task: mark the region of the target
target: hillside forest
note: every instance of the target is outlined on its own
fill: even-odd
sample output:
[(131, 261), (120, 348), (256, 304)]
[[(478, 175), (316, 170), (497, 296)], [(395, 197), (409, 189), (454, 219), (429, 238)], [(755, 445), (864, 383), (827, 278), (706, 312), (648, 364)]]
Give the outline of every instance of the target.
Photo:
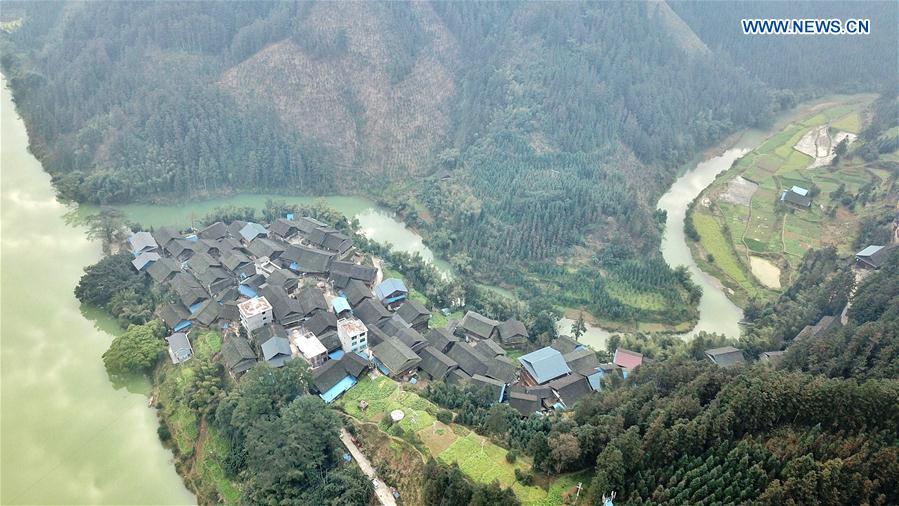
[[(29, 131), (32, 147), (65, 199), (105, 204), (145, 201), (166, 202), (239, 192), (270, 192), (317, 195), (365, 193), (398, 212), (465, 275), (513, 289), (524, 298), (540, 295), (607, 320), (679, 323), (696, 320), (699, 294), (686, 273), (670, 269), (657, 252), (665, 215), (655, 211), (655, 202), (687, 162), (740, 128), (768, 126), (774, 116), (804, 100), (832, 92), (880, 92), (894, 80), (896, 55), (896, 25), (882, 24), (869, 36), (829, 42), (826, 52), (754, 38), (733, 39), (728, 30), (733, 12), (725, 3), (359, 2), (70, 2), (62, 4), (5, 2), (3, 18), (23, 21), (0, 35), (3, 69)], [(895, 3), (852, 4), (855, 16), (895, 20)], [(760, 3), (751, 9), (777, 18), (796, 12), (794, 4)], [(846, 6), (815, 4), (816, 16), (844, 15)], [(846, 72), (817, 72), (834, 61), (853, 63)], [(779, 65), (759, 64), (776, 56)]]

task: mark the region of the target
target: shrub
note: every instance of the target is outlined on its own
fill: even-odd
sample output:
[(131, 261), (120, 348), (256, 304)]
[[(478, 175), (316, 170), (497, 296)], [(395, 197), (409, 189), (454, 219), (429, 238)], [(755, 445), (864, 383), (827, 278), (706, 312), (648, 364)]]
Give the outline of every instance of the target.
[(517, 458), (517, 453), (514, 451), (509, 451), (508, 453), (507, 451), (505, 458), (507, 462), (511, 464), (516, 462)]
[(171, 433), (166, 424), (160, 424), (157, 430), (157, 434), (159, 438), (162, 442), (168, 442), (171, 438)]
[(445, 424), (450, 424), (453, 420), (453, 413), (448, 410), (440, 410), (436, 416), (437, 420)]

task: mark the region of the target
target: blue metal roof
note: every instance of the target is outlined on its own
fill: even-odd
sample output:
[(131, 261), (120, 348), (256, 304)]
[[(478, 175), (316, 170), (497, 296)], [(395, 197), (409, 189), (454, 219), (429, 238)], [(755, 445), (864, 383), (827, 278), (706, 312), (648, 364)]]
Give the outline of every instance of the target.
[(240, 284), (238, 289), (240, 294), (250, 298), (254, 298), (257, 296), (257, 292), (247, 285), (243, 284)]
[(603, 370), (596, 370), (598, 371), (587, 377), (588, 380), (593, 390), (597, 391), (601, 389), (601, 380), (604, 374)]
[(334, 297), (331, 302), (334, 313), (339, 315), (342, 311), (350, 311), (351, 308), (347, 300), (343, 297)]
[(192, 324), (189, 320), (183, 320), (177, 324), (172, 331), (179, 332), (186, 329), (191, 328)]
[(337, 349), (329, 354), (329, 359), (334, 360), (338, 360), (342, 358), (345, 352), (341, 349)]
[(395, 292), (399, 291), (404, 292), (408, 292), (407, 288), (401, 280), (394, 278), (388, 278), (381, 283), (376, 287), (374, 292), (377, 297), (382, 301)]
[(349, 375), (348, 375), (329, 390), (319, 395), (326, 403), (330, 403), (342, 394), (351, 388), (357, 383), (356, 379)]
[(521, 364), (538, 383), (542, 384), (571, 372), (571, 371), (560, 352), (550, 347), (546, 347), (525, 355), (518, 359)]

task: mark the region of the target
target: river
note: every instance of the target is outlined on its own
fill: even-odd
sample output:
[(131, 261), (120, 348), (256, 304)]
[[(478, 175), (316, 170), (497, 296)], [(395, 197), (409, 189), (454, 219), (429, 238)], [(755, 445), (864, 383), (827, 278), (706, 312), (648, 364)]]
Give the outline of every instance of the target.
[(0, 137), (0, 285), (3, 293), (0, 308), (0, 367), (2, 460), (0, 464), (0, 504), (187, 504), (196, 502), (175, 472), (171, 453), (160, 445), (156, 432), (158, 425), (154, 411), (147, 406), (147, 383), (116, 390), (109, 381), (100, 357), (118, 329), (113, 321), (83, 314), (72, 292), (85, 267), (101, 258), (100, 244), (87, 240), (83, 229), (67, 226), (62, 217), (69, 210), (57, 201), (48, 175), (28, 150), (27, 132), (13, 105), (4, 79), (0, 101), (1, 128)]

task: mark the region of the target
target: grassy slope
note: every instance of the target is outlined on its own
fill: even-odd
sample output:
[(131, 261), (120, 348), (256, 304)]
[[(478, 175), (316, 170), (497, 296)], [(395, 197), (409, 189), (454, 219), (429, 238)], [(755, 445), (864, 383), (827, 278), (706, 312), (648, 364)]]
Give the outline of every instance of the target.
[[(507, 450), (462, 426), (455, 424), (446, 425), (436, 420), (436, 415), (440, 408), (413, 392), (402, 389), (397, 383), (385, 377), (374, 379), (365, 378), (333, 404), (358, 421), (369, 424), (376, 424), (383, 437), (388, 435), (400, 438), (420, 452), (423, 457), (430, 455), (445, 462), (457, 462), (464, 473), (476, 482), (487, 484), (495, 480), (505, 487), (510, 487), (524, 504), (562, 504), (553, 500), (554, 494), (560, 494), (554, 480), (548, 491), (536, 486), (523, 486), (516, 482), (514, 472), (516, 468), (524, 472), (531, 471), (531, 464), (527, 458), (520, 458), (512, 465), (505, 460)], [(386, 415), (396, 409), (404, 410), (405, 418), (390, 428), (383, 420)], [(363, 413), (358, 406), (360, 400), (365, 400), (369, 405)], [(562, 481), (562, 486), (568, 487), (567, 481)]]
[(221, 346), (220, 336), (215, 331), (209, 331), (193, 338), (194, 358), (190, 361), (176, 366), (166, 361), (157, 372), (157, 391), (160, 418), (172, 435), (172, 443), (177, 461), (176, 466), (189, 488), (197, 494), (199, 503), (213, 503), (238, 504), (240, 500), (238, 485), (227, 478), (222, 467), (222, 462), (228, 450), (228, 443), (215, 428), (201, 421), (185, 402), (182, 395), (197, 366), (202, 362), (211, 361)]
[[(744, 306), (751, 297), (768, 298), (776, 296), (777, 291), (764, 287), (753, 275), (749, 266), (750, 254), (769, 260), (781, 269), (781, 286), (788, 285), (803, 255), (808, 249), (835, 245), (841, 255), (851, 255), (851, 244), (856, 234), (859, 219), (888, 202), (877, 202), (866, 206), (856, 205), (853, 210), (840, 205), (839, 199), (833, 199), (828, 195), (843, 183), (847, 194), (856, 194), (864, 184), (872, 183), (878, 187), (877, 193), (881, 198), (891, 195), (892, 180), (857, 159), (842, 160), (837, 167), (807, 168), (812, 159), (792, 148), (813, 127), (828, 124), (834, 129), (855, 133), (860, 130), (864, 111), (870, 102), (870, 97), (841, 97), (837, 105), (832, 102), (790, 123), (716, 179), (698, 198), (698, 202), (690, 216), (702, 240), (690, 244), (695, 258), (702, 269), (718, 277), (732, 292), (733, 301)], [(821, 189), (811, 208), (806, 210), (787, 208), (777, 202), (781, 191), (794, 185), (808, 187), (813, 184)], [(741, 176), (760, 185), (752, 197), (750, 206), (725, 202), (719, 198), (736, 176)], [(831, 208), (837, 208), (832, 217), (829, 212)]]

